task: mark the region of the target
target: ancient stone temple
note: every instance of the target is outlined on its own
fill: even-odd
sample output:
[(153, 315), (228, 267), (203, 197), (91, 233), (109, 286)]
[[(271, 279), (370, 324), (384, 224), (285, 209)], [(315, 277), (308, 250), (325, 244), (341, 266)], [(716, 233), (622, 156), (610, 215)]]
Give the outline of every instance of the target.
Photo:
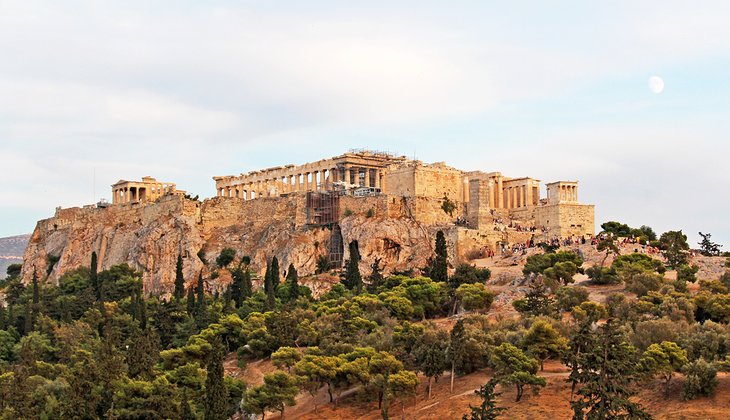
[[(594, 206), (578, 203), (578, 182), (561, 181), (547, 184), (547, 197), (541, 198), (541, 180), (529, 177), (506, 178), (501, 172), (463, 171), (440, 162), (429, 164), (399, 156), (364, 150), (353, 150), (340, 156), (300, 165), (289, 165), (255, 171), (237, 176), (215, 176), (217, 196), (244, 200), (291, 195), (297, 193), (333, 193), (355, 196), (378, 195), (408, 199), (410, 216), (426, 224), (443, 223), (452, 219), (458, 221), (461, 226), (473, 229), (494, 230), (496, 222), (504, 223), (533, 231), (538, 228), (548, 236), (559, 237), (590, 235), (594, 233)], [(453, 211), (446, 215), (441, 208), (445, 200), (454, 205)], [(308, 203), (327, 203), (327, 198), (314, 198)]]
[(216, 183), (217, 196), (240, 198), (247, 200), (256, 198), (278, 196), (294, 192), (318, 191), (334, 189), (336, 183), (345, 187), (360, 186), (382, 190), (385, 170), (391, 164), (406, 161), (405, 157), (397, 157), (387, 153), (367, 151), (353, 151), (335, 157), (301, 165), (288, 165), (254, 171), (236, 176), (217, 176), (213, 178)]
[(154, 178), (149, 176), (144, 176), (141, 181), (133, 181), (121, 180), (112, 185), (112, 204), (124, 204), (146, 202), (151, 202), (167, 194), (175, 194), (184, 195), (186, 191), (176, 190), (176, 183), (158, 181)]

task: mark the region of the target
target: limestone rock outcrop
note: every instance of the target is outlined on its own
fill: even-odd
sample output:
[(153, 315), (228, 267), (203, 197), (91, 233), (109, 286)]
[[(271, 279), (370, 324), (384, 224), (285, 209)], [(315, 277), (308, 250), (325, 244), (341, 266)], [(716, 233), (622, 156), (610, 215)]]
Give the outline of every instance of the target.
[[(250, 256), (252, 269), (260, 275), (264, 274), (267, 259), (277, 256), (283, 271), (292, 263), (301, 275), (314, 274), (319, 256), (328, 254), (333, 229), (325, 226), (311, 226), (306, 223), (306, 200), (300, 195), (276, 197), (247, 201), (221, 197), (199, 202), (179, 196), (167, 196), (146, 205), (118, 205), (105, 208), (86, 207), (57, 210), (54, 217), (39, 221), (26, 249), (22, 274), (24, 281), (30, 282), (34, 274), (55, 283), (64, 272), (89, 264), (92, 252), (97, 252), (100, 270), (125, 262), (142, 272), (145, 292), (149, 294), (167, 294), (173, 289), (177, 256), (182, 255), (185, 279), (189, 282), (196, 280), (200, 272), (208, 279), (217, 257), (224, 247), (236, 249), (237, 257)], [(357, 239), (362, 257), (361, 270), (364, 276), (370, 273), (370, 264), (379, 257), (387, 271), (402, 270), (413, 267), (423, 267), (432, 253), (434, 226), (425, 226), (408, 217), (395, 212), (373, 199), (353, 200), (342, 205), (348, 209), (339, 222), (343, 244)], [(228, 277), (222, 276), (217, 280), (208, 281), (214, 287), (224, 286)], [(345, 244), (344, 258), (349, 258)]]

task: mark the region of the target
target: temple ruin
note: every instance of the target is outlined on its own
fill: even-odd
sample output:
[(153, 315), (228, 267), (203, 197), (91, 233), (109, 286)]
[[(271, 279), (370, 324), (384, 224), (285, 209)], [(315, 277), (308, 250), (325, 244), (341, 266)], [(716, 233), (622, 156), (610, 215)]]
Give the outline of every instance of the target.
[[(349, 195), (353, 196), (376, 195), (412, 199), (411, 216), (427, 224), (446, 222), (451, 218), (464, 227), (474, 229), (494, 229), (495, 223), (507, 221), (508, 225), (540, 230), (550, 236), (563, 237), (594, 234), (594, 206), (578, 203), (578, 181), (559, 181), (546, 184), (546, 197), (541, 196), (541, 180), (529, 177), (506, 178), (501, 172), (463, 171), (449, 166), (442, 162), (429, 164), (386, 153), (363, 150), (352, 150), (340, 156), (300, 165), (289, 165), (254, 171), (236, 176), (214, 176), (218, 197), (248, 200), (260, 198), (285, 196), (296, 193), (308, 193), (308, 220), (315, 225), (321, 225), (323, 220), (333, 223), (338, 219), (334, 215), (339, 209), (338, 202), (328, 195)], [(454, 209), (445, 220), (441, 205), (446, 201), (452, 202)]]
[(184, 195), (186, 191), (177, 190), (175, 183), (158, 181), (154, 178), (149, 176), (144, 176), (141, 181), (133, 181), (121, 180), (112, 185), (112, 204), (125, 204), (145, 202), (152, 202), (165, 195), (170, 194), (175, 194)]

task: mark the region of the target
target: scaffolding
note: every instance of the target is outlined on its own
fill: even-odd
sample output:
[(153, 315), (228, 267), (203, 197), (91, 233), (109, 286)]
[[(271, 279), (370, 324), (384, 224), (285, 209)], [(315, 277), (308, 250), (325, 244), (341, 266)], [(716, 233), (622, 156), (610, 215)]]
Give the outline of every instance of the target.
[(330, 228), (331, 232), (328, 250), (328, 259), (331, 268), (339, 268), (342, 264), (344, 249), (342, 235), (339, 224), (339, 203), (342, 192), (338, 191), (329, 191), (325, 192), (308, 192), (306, 196), (306, 209), (307, 225), (318, 227), (326, 227)]
[(339, 204), (340, 194), (332, 190), (327, 192), (308, 192), (306, 198), (306, 206), (307, 224), (313, 226), (330, 226), (339, 222)]

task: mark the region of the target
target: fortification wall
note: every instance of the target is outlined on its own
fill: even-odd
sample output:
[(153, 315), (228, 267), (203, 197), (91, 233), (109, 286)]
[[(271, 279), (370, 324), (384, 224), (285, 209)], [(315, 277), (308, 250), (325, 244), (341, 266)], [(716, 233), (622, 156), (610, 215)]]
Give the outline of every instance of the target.
[(589, 235), (595, 234), (594, 206), (590, 205), (573, 203), (562, 203), (537, 207), (535, 213), (535, 220), (538, 225), (546, 227), (549, 231), (545, 234), (550, 237), (563, 237)]

